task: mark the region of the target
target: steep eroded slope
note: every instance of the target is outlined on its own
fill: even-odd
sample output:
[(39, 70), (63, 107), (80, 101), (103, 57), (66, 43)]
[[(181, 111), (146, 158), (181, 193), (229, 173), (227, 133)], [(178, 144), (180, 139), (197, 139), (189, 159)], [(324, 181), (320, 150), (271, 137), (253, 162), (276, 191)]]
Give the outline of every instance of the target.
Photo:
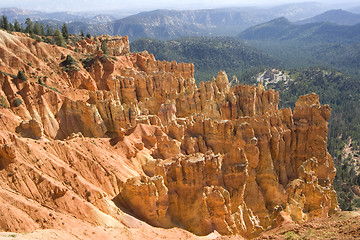
[[(194, 64), (158, 61), (146, 52), (130, 53), (127, 37), (98, 37), (108, 41), (110, 56), (97, 51), (100, 41), (85, 39), (66, 49), (38, 42), (23, 35), (16, 36), (0, 31), (1, 76), (0, 93), (4, 107), (0, 107), (0, 147), (1, 209), (0, 228), (4, 231), (31, 232), (37, 229), (59, 229), (76, 236), (76, 231), (70, 227), (76, 223), (76, 229), (100, 227), (131, 231), (135, 228), (154, 229), (128, 215), (132, 215), (154, 226), (167, 228), (180, 227), (199, 235), (206, 235), (215, 231), (224, 235), (238, 234), (245, 237), (251, 237), (280, 223), (285, 214), (297, 223), (315, 217), (325, 217), (337, 210), (336, 194), (331, 186), (336, 172), (332, 160), (326, 149), (327, 133), (327, 121), (330, 115), (330, 107), (321, 105), (316, 94), (301, 96), (293, 112), (289, 109), (278, 109), (279, 94), (272, 90), (266, 91), (262, 85), (256, 86), (239, 85), (231, 88), (225, 72), (220, 72), (215, 80), (196, 85), (193, 78)], [(20, 70), (24, 71), (28, 78), (25, 82), (13, 76)], [(103, 236), (94, 231), (93, 239)], [(81, 233), (80, 238), (92, 237)]]

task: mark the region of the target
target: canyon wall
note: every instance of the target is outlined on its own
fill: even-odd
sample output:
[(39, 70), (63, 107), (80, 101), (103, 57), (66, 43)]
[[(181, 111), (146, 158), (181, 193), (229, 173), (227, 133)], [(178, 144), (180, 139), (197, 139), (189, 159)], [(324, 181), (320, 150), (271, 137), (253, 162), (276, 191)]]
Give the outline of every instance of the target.
[[(69, 223), (79, 221), (84, 224), (117, 228), (139, 225), (144, 221), (153, 226), (167, 228), (180, 227), (198, 235), (206, 235), (215, 231), (223, 235), (238, 235), (252, 237), (265, 230), (280, 224), (284, 215), (299, 223), (315, 217), (325, 217), (338, 210), (336, 195), (332, 185), (335, 175), (335, 167), (326, 147), (330, 108), (320, 104), (316, 93), (300, 97), (294, 109), (278, 109), (279, 94), (273, 90), (267, 90), (260, 84), (256, 86), (238, 85), (231, 88), (225, 71), (211, 81), (195, 85), (193, 64), (159, 61), (146, 52), (130, 53), (128, 38), (103, 36), (98, 39), (85, 39), (66, 49), (36, 41), (21, 34), (13, 35), (0, 31), (0, 158), (0, 201), (9, 207), (0, 207), (0, 213), (7, 218), (0, 218), (0, 229), (4, 231), (33, 231), (37, 229), (63, 229), (73, 234)], [(104, 39), (108, 43), (110, 55), (103, 54), (99, 47)], [(69, 54), (76, 60), (70, 67), (63, 62)], [(27, 81), (15, 78), (20, 69), (28, 76)]]

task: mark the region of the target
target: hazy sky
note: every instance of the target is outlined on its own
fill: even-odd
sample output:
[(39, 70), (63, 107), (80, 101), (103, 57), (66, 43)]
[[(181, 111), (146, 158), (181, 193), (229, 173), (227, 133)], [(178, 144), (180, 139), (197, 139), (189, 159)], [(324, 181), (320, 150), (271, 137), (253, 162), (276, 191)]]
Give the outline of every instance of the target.
[[(164, 0), (154, 0), (150, 1), (142, 0), (85, 0), (0, 0), (0, 8), (7, 7), (16, 7), (24, 9), (38, 10), (51, 12), (60, 11), (86, 11), (109, 10), (150, 10), (162, 8), (173, 9), (189, 9), (210, 8), (232, 6), (260, 6), (269, 5), (269, 1), (273, 5), (278, 5), (286, 3), (292, 3), (301, 2), (301, 0), (256, 0), (258, 1), (250, 0), (178, 0), (174, 1)], [(317, 0), (316, 2), (327, 4), (338, 3), (339, 7), (346, 2), (353, 3), (353, 5), (360, 5), (359, 0)]]

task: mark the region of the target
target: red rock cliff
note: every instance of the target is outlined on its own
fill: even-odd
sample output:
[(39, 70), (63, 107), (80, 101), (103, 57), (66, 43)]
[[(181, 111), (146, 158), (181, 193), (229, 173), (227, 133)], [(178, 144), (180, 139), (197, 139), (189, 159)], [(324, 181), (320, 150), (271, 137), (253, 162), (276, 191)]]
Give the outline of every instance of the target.
[[(1, 99), (0, 114), (0, 201), (9, 207), (0, 207), (0, 214), (8, 217), (0, 219), (0, 230), (5, 231), (33, 231), (37, 229), (59, 229), (74, 234), (77, 230), (68, 223), (76, 223), (79, 227), (104, 226), (120, 229), (124, 226), (136, 226), (128, 213), (154, 226), (167, 228), (180, 227), (199, 235), (206, 235), (214, 231), (224, 235), (238, 234), (248, 238), (276, 225), (285, 213), (299, 223), (314, 217), (325, 217), (337, 210), (336, 194), (332, 186), (335, 173), (334, 165), (326, 147), (330, 107), (321, 105), (316, 94), (301, 96), (294, 109), (278, 109), (279, 94), (273, 90), (267, 90), (262, 86), (237, 85), (231, 89), (225, 72), (220, 72), (214, 80), (196, 85), (193, 77), (194, 64), (158, 61), (146, 52), (130, 53), (127, 37), (107, 38), (111, 57), (97, 50), (100, 43), (89, 39), (77, 43), (76, 51), (38, 42), (25, 36), (16, 36), (0, 31), (0, 95)], [(74, 68), (63, 67), (66, 55), (71, 55), (76, 61)], [(12, 75), (23, 70), (29, 79), (25, 82)], [(103, 237), (95, 232), (93, 239)]]

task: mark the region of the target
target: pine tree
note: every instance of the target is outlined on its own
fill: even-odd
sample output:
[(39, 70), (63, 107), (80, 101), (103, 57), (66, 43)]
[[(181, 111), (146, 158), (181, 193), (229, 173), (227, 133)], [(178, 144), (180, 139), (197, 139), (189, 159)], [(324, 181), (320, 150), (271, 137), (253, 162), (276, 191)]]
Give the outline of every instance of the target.
[(91, 36), (88, 32), (86, 36), (86, 37), (90, 39), (91, 39)]
[(63, 35), (62, 34), (60, 30), (58, 29), (60, 28), (57, 28), (54, 35), (54, 40), (56, 45), (60, 46), (65, 48), (66, 46)]
[(69, 34), (68, 29), (65, 23), (64, 23), (61, 30), (62, 32), (62, 34), (65, 39), (69, 39)]
[(55, 33), (52, 27), (48, 25), (46, 27), (46, 35), (51, 36), (55, 34)]
[(4, 14), (2, 17), (1, 25), (1, 29), (2, 28), (6, 30), (9, 30), (9, 23), (7, 18)]
[(33, 27), (33, 33), (37, 35), (41, 35), (41, 31), (40, 24), (36, 21)]
[(18, 19), (15, 19), (14, 24), (14, 30), (17, 32), (22, 32), (23, 30), (21, 26), (17, 20)]
[(11, 32), (15, 31), (14, 30), (14, 27), (12, 23), (10, 21), (9, 25), (9, 29), (7, 29)]
[(109, 53), (108, 47), (106, 41), (107, 40), (103, 40), (101, 43), (101, 50), (102, 50), (104, 54), (108, 55)]
[(84, 37), (84, 33), (82, 29), (80, 35), (82, 37)]
[(40, 25), (40, 35), (43, 36), (45, 35), (44, 25), (42, 22)]
[(27, 18), (25, 24), (26, 24), (25, 33), (27, 33), (32, 34), (33, 32), (33, 24), (30, 18)]

